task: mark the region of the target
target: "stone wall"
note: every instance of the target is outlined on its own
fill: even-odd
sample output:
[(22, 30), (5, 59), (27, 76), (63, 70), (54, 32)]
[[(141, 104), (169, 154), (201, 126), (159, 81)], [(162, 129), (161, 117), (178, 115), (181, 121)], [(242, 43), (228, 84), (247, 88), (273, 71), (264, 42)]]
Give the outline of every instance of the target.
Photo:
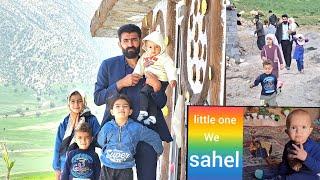
[(239, 41), (237, 34), (237, 12), (234, 8), (234, 10), (228, 10), (227, 8), (226, 13), (226, 38), (227, 36), (226, 45), (226, 56), (230, 56), (228, 57), (233, 58), (237, 61), (241, 60), (240, 59), (239, 44), (238, 40)]

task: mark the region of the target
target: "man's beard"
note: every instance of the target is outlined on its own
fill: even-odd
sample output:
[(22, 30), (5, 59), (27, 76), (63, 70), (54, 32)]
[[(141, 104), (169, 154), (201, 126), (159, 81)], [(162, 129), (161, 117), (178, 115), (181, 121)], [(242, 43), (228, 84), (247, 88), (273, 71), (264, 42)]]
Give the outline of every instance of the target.
[(134, 47), (129, 47), (125, 49), (122, 48), (122, 51), (125, 57), (129, 59), (137, 58), (139, 56), (140, 50), (140, 45), (138, 48)]
[(284, 24), (288, 24), (288, 21), (283, 21)]

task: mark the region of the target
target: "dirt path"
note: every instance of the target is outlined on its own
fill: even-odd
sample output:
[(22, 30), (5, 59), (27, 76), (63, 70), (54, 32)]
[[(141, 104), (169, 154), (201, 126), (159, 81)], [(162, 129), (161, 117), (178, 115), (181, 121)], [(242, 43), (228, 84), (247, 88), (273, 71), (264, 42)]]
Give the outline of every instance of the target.
[[(312, 47), (318, 49), (314, 50), (305, 50), (305, 74), (300, 74), (297, 69), (296, 61), (292, 59), (291, 70), (280, 70), (280, 80), (284, 81), (284, 85), (280, 94), (278, 95), (277, 100), (279, 106), (318, 107), (320, 106), (320, 37), (320, 27), (300, 27), (297, 32), (303, 34), (310, 39), (310, 42), (305, 44), (305, 49)], [(245, 61), (239, 64), (235, 64), (233, 60), (230, 60), (230, 65), (227, 69), (226, 77), (227, 81), (227, 105), (238, 105), (253, 106), (260, 105), (259, 96), (260, 98), (261, 85), (252, 89), (249, 88), (249, 84), (253, 82), (258, 75), (262, 72), (262, 68), (260, 56), (260, 52), (256, 45), (256, 38), (252, 34), (255, 27), (245, 26), (243, 27), (238, 27), (238, 34), (240, 41), (240, 46), (242, 46), (244, 50), (241, 58)]]

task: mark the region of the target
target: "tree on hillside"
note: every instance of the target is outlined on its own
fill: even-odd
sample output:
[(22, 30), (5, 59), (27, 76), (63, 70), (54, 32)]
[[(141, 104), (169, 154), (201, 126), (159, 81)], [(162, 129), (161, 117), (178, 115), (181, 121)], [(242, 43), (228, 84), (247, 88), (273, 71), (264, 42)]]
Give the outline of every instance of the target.
[(22, 114), (22, 107), (21, 109), (20, 107), (16, 109), (16, 113), (20, 114), (21, 112)]
[(37, 111), (36, 113), (36, 117), (39, 118), (41, 114), (41, 112)]
[(54, 108), (55, 107), (55, 103), (51, 101), (50, 104), (50, 108)]

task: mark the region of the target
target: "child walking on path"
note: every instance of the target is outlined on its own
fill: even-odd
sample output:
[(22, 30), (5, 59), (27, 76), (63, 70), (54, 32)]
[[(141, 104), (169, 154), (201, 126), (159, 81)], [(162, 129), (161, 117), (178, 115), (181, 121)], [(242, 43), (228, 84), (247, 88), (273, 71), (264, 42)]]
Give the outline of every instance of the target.
[(101, 129), (98, 135), (98, 142), (102, 149), (102, 153), (100, 157), (103, 167), (101, 168), (100, 179), (117, 180), (133, 180), (133, 173), (132, 168), (135, 164), (134, 156), (135, 154), (137, 145), (139, 141), (143, 141), (151, 145), (154, 149), (158, 155), (162, 154), (163, 150), (162, 142), (158, 133), (129, 118), (132, 112), (132, 107), (130, 101), (127, 96), (123, 95), (118, 95), (110, 104), (110, 113), (116, 118), (107, 122)]
[(268, 60), (266, 61), (264, 61), (263, 64), (264, 73), (258, 76), (252, 85), (250, 85), (250, 88), (252, 88), (261, 84), (262, 87), (260, 99), (262, 105), (271, 106), (277, 106), (276, 98), (277, 92), (277, 78), (276, 76), (272, 74), (273, 66), (272, 68), (272, 63)]
[(67, 153), (71, 148), (75, 142), (74, 132), (74, 128), (79, 124), (86, 122), (89, 124), (92, 129), (94, 137), (99, 132), (100, 126), (98, 122), (96, 116), (92, 115), (89, 109), (86, 105), (86, 101), (85, 94), (80, 90), (74, 90), (69, 93), (67, 100), (68, 100), (68, 107), (70, 112), (59, 125), (56, 137), (53, 155), (53, 161), (52, 165), (56, 176), (56, 180), (60, 180), (61, 171), (64, 169), (66, 158)]
[(95, 180), (99, 179), (101, 166), (98, 154), (92, 148), (90, 149), (89, 147), (93, 139), (91, 129), (88, 123), (85, 122), (78, 124), (74, 131), (75, 133), (75, 140), (79, 148), (71, 151), (68, 153), (66, 162), (63, 172), (62, 170), (62, 175), (61, 180), (71, 180), (76, 178), (83, 179), (88, 179)]
[[(165, 46), (164, 38), (160, 32), (154, 31), (143, 39), (143, 43), (144, 43), (143, 47), (146, 51), (139, 60), (133, 72), (135, 74), (144, 75), (149, 72), (156, 75), (160, 81), (162, 86), (161, 90), (165, 90), (169, 81), (171, 87), (175, 87), (177, 79), (176, 69), (173, 63), (173, 61), (168, 54), (165, 53)], [(151, 85), (145, 84), (143, 88), (141, 89), (140, 94), (140, 112), (137, 120), (140, 121), (144, 120), (144, 123), (148, 125), (151, 123), (156, 124), (156, 119), (155, 117), (157, 112), (157, 108), (156, 104), (152, 101), (151, 95), (154, 91)]]
[(267, 34), (266, 37), (266, 45), (263, 46), (261, 53), (261, 57), (263, 61), (270, 60), (271, 60), (272, 65), (273, 67), (272, 74), (274, 74), (278, 79), (279, 77), (279, 63), (280, 65), (280, 69), (283, 69), (284, 67), (282, 53), (281, 49), (279, 48), (277, 40), (274, 34)]
[(309, 41), (307, 38), (305, 38), (302, 34), (298, 34), (293, 37), (295, 38), (293, 38), (296, 44), (296, 46), (294, 52), (293, 58), (296, 59), (298, 71), (301, 73), (304, 73), (304, 44)]

